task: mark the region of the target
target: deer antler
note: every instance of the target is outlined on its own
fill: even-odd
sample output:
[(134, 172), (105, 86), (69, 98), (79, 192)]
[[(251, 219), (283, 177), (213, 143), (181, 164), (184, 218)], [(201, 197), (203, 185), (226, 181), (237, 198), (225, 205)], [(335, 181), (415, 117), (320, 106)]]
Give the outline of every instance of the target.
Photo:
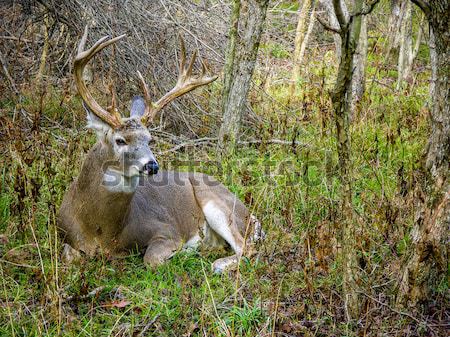
[(146, 108), (141, 121), (145, 124), (152, 121), (155, 116), (162, 108), (175, 99), (195, 89), (196, 88), (210, 83), (217, 79), (217, 75), (211, 76), (207, 76), (208, 69), (202, 59), (201, 61), (202, 69), (199, 76), (192, 76), (193, 65), (196, 59), (197, 51), (195, 51), (186, 68), (186, 50), (184, 41), (180, 35), (181, 55), (179, 69), (179, 74), (177, 82), (175, 86), (155, 103), (151, 101), (148, 87), (141, 73), (138, 71), (138, 76), (141, 82), (145, 100), (146, 100)]
[(74, 71), (75, 79), (78, 90), (82, 98), (91, 111), (101, 119), (114, 128), (115, 128), (121, 125), (121, 117), (117, 111), (113, 111), (110, 113), (98, 104), (89, 92), (83, 79), (83, 72), (86, 65), (94, 55), (106, 47), (125, 37), (125, 34), (108, 40), (108, 36), (103, 37), (96, 42), (92, 47), (87, 50), (84, 50), (88, 32), (88, 25), (86, 25), (83, 36), (78, 47), (78, 52), (74, 61)]

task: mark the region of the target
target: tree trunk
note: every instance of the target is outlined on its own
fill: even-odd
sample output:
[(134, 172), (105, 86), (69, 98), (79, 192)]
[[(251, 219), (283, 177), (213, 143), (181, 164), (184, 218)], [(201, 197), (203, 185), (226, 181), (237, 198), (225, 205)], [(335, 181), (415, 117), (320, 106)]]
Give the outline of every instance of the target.
[(299, 18), (296, 30), (296, 34), (294, 44), (295, 46), (293, 58), (293, 69), (291, 81), (290, 86), (290, 97), (294, 96), (295, 89), (301, 77), (300, 74), (304, 53), (309, 35), (308, 32), (311, 32), (314, 21), (314, 13), (315, 1), (311, 0), (304, 0), (302, 7), (299, 13)]
[[(359, 307), (358, 284), (359, 277), (356, 244), (356, 225), (353, 214), (352, 197), (352, 175), (351, 152), (349, 126), (350, 122), (349, 120), (352, 88), (353, 66), (353, 60), (357, 47), (360, 35), (361, 27), (362, 15), (357, 15), (353, 16), (349, 19), (345, 19), (342, 9), (339, 8), (342, 1), (337, 0), (333, 0), (334, 9), (340, 25), (341, 54), (336, 82), (331, 96), (332, 100), (336, 126), (337, 148), (339, 163), (339, 170), (341, 186), (342, 204), (342, 237), (341, 241), (342, 251), (343, 275), (343, 288), (345, 300), (345, 306), (348, 320), (358, 317), (360, 309)], [(355, 0), (354, 10), (357, 13), (362, 11), (363, 0)]]
[(431, 79), (429, 93), (430, 91), (430, 105), (432, 109), (432, 99), (434, 98), (435, 92), (435, 85), (437, 81), (437, 59), (436, 50), (435, 39), (433, 31), (431, 27), (429, 29), (429, 49), (430, 53), (431, 75)]
[(354, 66), (352, 84), (352, 89), (351, 110), (350, 119), (352, 120), (357, 113), (358, 108), (365, 91), (366, 73), (366, 66), (368, 46), (367, 25), (367, 21), (365, 15), (361, 19), (361, 30), (358, 45), (354, 57)]
[(395, 50), (397, 54), (399, 48), (400, 40), (400, 34), (402, 19), (402, 15), (403, 11), (402, 9), (409, 0), (391, 0), (391, 13), (388, 24), (389, 30), (389, 34), (387, 42), (387, 54), (390, 55), (391, 51)]
[(404, 4), (404, 10), (401, 21), (399, 42), (400, 44), (398, 59), (397, 68), (397, 72), (398, 72), (396, 89), (398, 90), (401, 88), (403, 81), (407, 75), (405, 71), (408, 65), (408, 61), (410, 60), (412, 52), (412, 6), (410, 1), (406, 1)]
[(446, 276), (448, 260), (448, 237), (450, 222), (450, 184), (449, 180), (450, 164), (450, 88), (449, 84), (450, 68), (450, 33), (448, 24), (450, 20), (450, 10), (448, 0), (437, 0), (427, 2), (423, 0), (413, 0), (424, 11), (431, 28), (434, 33), (436, 52), (436, 67), (437, 73), (430, 121), (431, 125), (431, 133), (427, 147), (425, 168), (427, 177), (424, 186), (426, 194), (412, 232), (412, 243), (411, 252), (402, 275), (397, 301), (398, 305), (416, 306), (418, 302), (433, 298), (431, 293)]
[(236, 45), (238, 40), (239, 32), (239, 20), (241, 5), (241, 0), (234, 0), (232, 4), (232, 11), (230, 21), (230, 26), (228, 43), (227, 52), (225, 59), (224, 72), (224, 80), (222, 98), (222, 111), (224, 112), (229, 95), (231, 86), (231, 81), (233, 74), (233, 69), (235, 65), (236, 53)]
[(219, 151), (228, 150), (234, 148), (237, 142), (240, 128), (241, 120), (255, 65), (260, 41), (262, 33), (268, 5), (268, 0), (243, 0), (245, 1), (234, 0), (232, 19), (230, 33), (230, 39), (224, 78), (223, 101), (223, 119), (219, 134)]
[(315, 2), (311, 10), (310, 18), (308, 28), (305, 37), (302, 42), (300, 49), (300, 53), (298, 63), (300, 66), (303, 62), (303, 60), (307, 45), (312, 32), (314, 27), (316, 13), (315, 4)]

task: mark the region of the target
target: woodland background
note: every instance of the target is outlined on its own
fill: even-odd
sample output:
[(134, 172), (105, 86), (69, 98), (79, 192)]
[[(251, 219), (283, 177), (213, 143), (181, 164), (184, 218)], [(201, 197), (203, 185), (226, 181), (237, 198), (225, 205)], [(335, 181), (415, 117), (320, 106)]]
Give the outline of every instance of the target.
[[(360, 0), (343, 2), (323, 0), (283, 1), (251, 0), (143, 1), (13, 0), (0, 3), (0, 176), (0, 336), (447, 336), (449, 327), (448, 255), (449, 193), (448, 165), (449, 141), (448, 74), (449, 8), (448, 1), (417, 1), (395, 0), (364, 3)], [(141, 93), (135, 71), (142, 71), (156, 99), (172, 88), (177, 76), (178, 34), (185, 39), (189, 54), (196, 50), (219, 80), (189, 94), (166, 107), (150, 130), (156, 141), (154, 151), (163, 168), (201, 171), (214, 175), (241, 198), (260, 219), (267, 234), (256, 258), (241, 263), (239, 270), (222, 275), (212, 274), (209, 264), (222, 253), (207, 250), (179, 254), (156, 270), (146, 269), (139, 254), (113, 260), (103, 257), (68, 265), (61, 260), (61, 244), (54, 219), (65, 190), (78, 173), (85, 154), (96, 140), (85, 128), (85, 115), (71, 73), (76, 47), (86, 23), (90, 25), (89, 45), (104, 35), (128, 34), (126, 38), (94, 59), (87, 79), (97, 99), (108, 106), (112, 90), (117, 92), (119, 111), (128, 111), (130, 98)], [(429, 24), (442, 30), (433, 37)], [(433, 158), (434, 143), (441, 151)], [(337, 2), (344, 13), (335, 12)]]

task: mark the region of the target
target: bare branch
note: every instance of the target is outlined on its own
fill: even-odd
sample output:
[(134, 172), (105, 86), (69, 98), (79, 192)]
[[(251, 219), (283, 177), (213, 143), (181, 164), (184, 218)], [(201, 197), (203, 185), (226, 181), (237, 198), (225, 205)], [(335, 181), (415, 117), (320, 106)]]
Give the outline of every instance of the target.
[(8, 68), (6, 60), (0, 50), (0, 63), (1, 65), (5, 76), (10, 83), (12, 89), (16, 95), (19, 93), (19, 92), (15, 83), (8, 70)]
[(333, 0), (333, 5), (341, 30), (346, 29), (348, 22), (346, 19), (342, 9), (341, 0)]
[(371, 13), (375, 7), (375, 5), (380, 1), (378, 0), (374, 0), (372, 1), (364, 4), (363, 8), (359, 11), (352, 14), (351, 16), (354, 17), (362, 15), (367, 15)]
[(316, 17), (319, 22), (324, 28), (325, 29), (332, 32), (337, 34), (341, 34), (341, 30), (333, 27), (331, 25), (318, 15)]

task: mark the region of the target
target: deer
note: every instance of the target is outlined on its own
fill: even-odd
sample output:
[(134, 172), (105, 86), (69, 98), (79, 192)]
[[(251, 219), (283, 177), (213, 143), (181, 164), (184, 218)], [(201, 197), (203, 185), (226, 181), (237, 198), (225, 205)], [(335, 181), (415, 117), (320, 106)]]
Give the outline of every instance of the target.
[(193, 76), (193, 68), (197, 52), (186, 63), (186, 50), (182, 37), (181, 44), (178, 79), (174, 87), (157, 101), (152, 102), (147, 84), (141, 73), (137, 72), (144, 96), (136, 96), (132, 99), (129, 117), (123, 117), (116, 107), (114, 96), (110, 107), (105, 109), (91, 95), (83, 78), (84, 69), (90, 60), (104, 48), (124, 38), (125, 34), (110, 39), (108, 35), (100, 39), (85, 51), (88, 29), (86, 25), (73, 64), (75, 83), (87, 116), (87, 128), (95, 131), (97, 142), (86, 155), (79, 174), (66, 191), (57, 216), (57, 225), (64, 238), (63, 255), (72, 256), (106, 254), (113, 257), (120, 256), (136, 249), (143, 254), (143, 263), (151, 267), (156, 267), (171, 258), (178, 251), (200, 246), (232, 248), (232, 255), (217, 259), (212, 264), (212, 270), (218, 274), (236, 265), (243, 256), (249, 257), (255, 253), (255, 243), (263, 238), (265, 234), (259, 221), (237, 197), (215, 178), (199, 172), (160, 171), (158, 162), (151, 148), (153, 139), (148, 128), (157, 113), (175, 99), (199, 87), (209, 84), (217, 79), (217, 75), (210, 75), (205, 62), (201, 59), (201, 73)]

